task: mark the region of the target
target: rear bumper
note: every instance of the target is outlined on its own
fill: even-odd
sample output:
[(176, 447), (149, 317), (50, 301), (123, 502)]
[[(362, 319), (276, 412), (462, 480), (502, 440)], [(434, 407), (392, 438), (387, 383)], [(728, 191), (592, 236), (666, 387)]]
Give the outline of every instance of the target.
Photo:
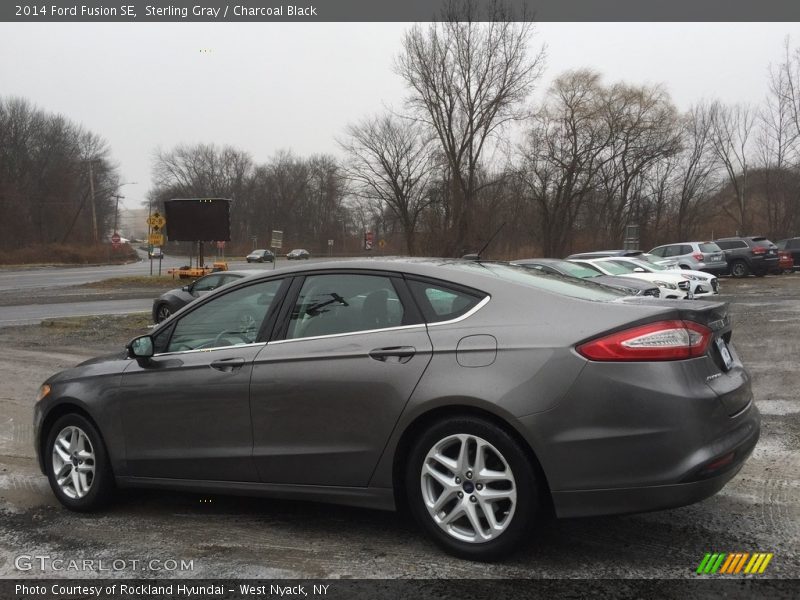
[[(741, 431), (742, 436), (725, 436), (727, 440), (721, 440), (700, 451), (699, 455), (713, 454), (714, 459), (702, 461), (685, 475), (685, 481), (671, 484), (609, 489), (598, 489), (552, 492), (557, 517), (568, 518), (644, 512), (680, 507), (701, 501), (717, 493), (737, 474), (757, 443), (760, 433), (760, 424), (758, 413), (754, 407), (749, 407), (754, 416)], [(732, 452), (736, 458), (715, 473), (701, 474), (704, 466)]]

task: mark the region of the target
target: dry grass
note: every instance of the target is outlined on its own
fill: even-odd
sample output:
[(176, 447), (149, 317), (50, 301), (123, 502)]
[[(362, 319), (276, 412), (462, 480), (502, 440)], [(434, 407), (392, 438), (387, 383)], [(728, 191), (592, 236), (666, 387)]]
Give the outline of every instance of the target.
[(164, 289), (169, 289), (186, 284), (182, 280), (168, 276), (128, 276), (126, 277), (117, 277), (95, 282), (86, 283), (76, 287), (105, 290), (106, 289), (112, 289), (151, 288), (159, 290)]
[(123, 263), (138, 260), (138, 253), (128, 244), (123, 244), (119, 249), (114, 249), (111, 244), (104, 243), (96, 245), (85, 245), (51, 244), (26, 247), (0, 252), (0, 265), (40, 265), (67, 264), (82, 265)]

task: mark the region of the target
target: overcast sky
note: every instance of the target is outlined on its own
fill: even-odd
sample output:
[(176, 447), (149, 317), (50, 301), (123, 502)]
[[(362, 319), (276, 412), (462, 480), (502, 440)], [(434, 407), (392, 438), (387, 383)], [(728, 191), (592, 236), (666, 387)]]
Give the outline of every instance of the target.
[[(332, 24), (222, 23), (20, 24), (0, 23), (0, 96), (23, 96), (46, 110), (61, 113), (107, 139), (124, 180), (139, 182), (122, 190), (129, 208), (139, 206), (149, 188), (152, 153), (157, 146), (167, 150), (179, 143), (227, 143), (250, 153), (256, 161), (265, 161), (278, 150), (290, 149), (301, 155), (337, 151), (335, 139), (349, 123), (389, 106), (401, 109), (406, 89), (391, 68), (407, 24), (384, 23)], [(788, 35), (800, 45), (800, 25), (796, 24), (542, 23), (537, 25), (536, 43), (547, 47), (546, 71), (539, 90), (565, 69), (593, 67), (608, 81), (664, 84), (681, 110), (702, 99), (718, 98), (726, 102), (760, 103), (765, 95), (768, 66), (781, 60), (783, 40)]]

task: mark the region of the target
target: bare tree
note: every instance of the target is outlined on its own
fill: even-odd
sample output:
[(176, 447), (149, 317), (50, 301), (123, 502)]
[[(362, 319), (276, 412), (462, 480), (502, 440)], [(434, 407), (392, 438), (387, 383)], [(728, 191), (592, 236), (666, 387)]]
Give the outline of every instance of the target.
[(734, 192), (734, 203), (733, 210), (725, 206), (724, 211), (737, 222), (738, 234), (745, 234), (749, 229), (750, 225), (748, 211), (748, 177), (751, 166), (749, 158), (751, 139), (756, 113), (749, 106), (743, 105), (727, 106), (718, 101), (712, 104), (710, 109), (711, 127), (711, 143), (717, 157), (728, 175), (728, 180)]
[(598, 170), (608, 158), (603, 155), (610, 143), (610, 130), (603, 118), (604, 91), (600, 83), (600, 74), (586, 70), (565, 73), (556, 80), (549, 92), (546, 104), (533, 119), (533, 125), (521, 150), (523, 161), (520, 173), (525, 193), (535, 205), (535, 227), (545, 256), (560, 256), (565, 253), (574, 230), (578, 215), (597, 182), (596, 177)]
[(419, 124), (406, 122), (390, 115), (368, 118), (347, 128), (348, 138), (338, 142), (349, 158), (344, 174), (354, 186), (355, 194), (387, 208), (396, 216), (402, 228), (408, 254), (415, 255), (415, 234), (421, 213), (431, 204), (431, 195), (428, 186), (432, 171), (435, 166), (429, 141)]
[(451, 3), (443, 16), (443, 20), (426, 26), (416, 25), (404, 36), (402, 52), (398, 58), (396, 68), (411, 90), (410, 105), (416, 117), (431, 127), (439, 141), (442, 153), (449, 165), (455, 231), (447, 249), (452, 253), (462, 252), (474, 243), (473, 206), (479, 189), (478, 174), (481, 159), (492, 136), (507, 123), (524, 118), (525, 114), (521, 109), (539, 76), (544, 53), (530, 54), (533, 29), (530, 21), (515, 21), (502, 2), (490, 2), (484, 14), (475, 0), (464, 0)]

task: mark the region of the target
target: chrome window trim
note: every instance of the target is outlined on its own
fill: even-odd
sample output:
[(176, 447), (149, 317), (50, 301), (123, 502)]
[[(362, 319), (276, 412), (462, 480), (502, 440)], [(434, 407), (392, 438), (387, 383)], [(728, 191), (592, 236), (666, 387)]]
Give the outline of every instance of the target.
[(447, 325), (457, 323), (466, 319), (473, 315), (490, 301), (491, 296), (487, 294), (482, 300), (471, 309), (462, 315), (453, 319), (445, 321), (434, 322), (428, 324), (429, 327)]
[(165, 356), (180, 355), (194, 353), (208, 352), (216, 350), (252, 347), (257, 346), (265, 346), (267, 342), (252, 342), (254, 343), (229, 345), (216, 347), (177, 351), (160, 353), (158, 354), (154, 354), (152, 358)]
[(459, 317), (446, 321), (430, 323), (422, 323), (405, 326), (400, 326), (367, 330), (363, 330), (318, 336), (304, 337), (270, 341), (266, 345), (273, 345), (312, 340), (326, 339), (373, 333), (396, 331), (405, 330), (451, 324), (465, 320), (474, 314), (489, 302), (492, 297), (487, 294), (482, 300), (471, 309)]

